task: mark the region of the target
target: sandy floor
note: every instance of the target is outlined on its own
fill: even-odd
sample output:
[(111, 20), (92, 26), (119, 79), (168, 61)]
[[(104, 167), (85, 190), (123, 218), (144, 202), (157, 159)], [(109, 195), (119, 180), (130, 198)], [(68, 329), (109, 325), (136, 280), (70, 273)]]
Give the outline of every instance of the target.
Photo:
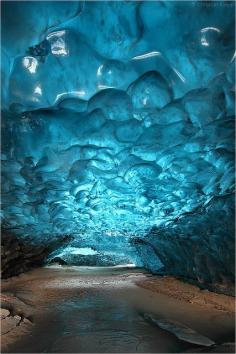
[[(35, 270), (2, 282), (2, 307), (11, 311), (7, 321), (16, 324), (9, 326), (10, 330), (2, 335), (2, 351), (8, 353), (52, 353), (107, 352), (132, 353), (136, 352), (147, 353), (199, 352), (209, 350), (179, 340), (174, 335), (147, 322), (143, 317), (143, 313), (151, 313), (161, 319), (169, 319), (181, 322), (220, 344), (234, 341), (234, 299), (228, 296), (214, 294), (184, 283), (170, 277), (154, 277), (138, 270), (113, 268), (62, 267), (54, 268), (50, 267)], [(233, 352), (232, 346), (226, 350)]]

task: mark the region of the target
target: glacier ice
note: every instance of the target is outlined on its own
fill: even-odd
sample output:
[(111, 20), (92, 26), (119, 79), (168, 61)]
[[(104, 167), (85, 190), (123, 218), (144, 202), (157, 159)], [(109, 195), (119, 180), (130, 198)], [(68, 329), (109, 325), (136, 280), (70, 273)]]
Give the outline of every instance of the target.
[(75, 237), (68, 247), (56, 251), (57, 255), (65, 254), (67, 259), (79, 259), (80, 255), (72, 253), (79, 248), (91, 249), (101, 254), (93, 261), (98, 263), (110, 255), (114, 262), (131, 261), (155, 271), (162, 270), (207, 282), (233, 279), (233, 211), (234, 165), (234, 2), (211, 2), (207, 5), (200, 1), (135, 1), (11, 2), (3, 1), (2, 62), (2, 225), (23, 239), (28, 236), (36, 243), (46, 244), (52, 235), (59, 237), (66, 234)]

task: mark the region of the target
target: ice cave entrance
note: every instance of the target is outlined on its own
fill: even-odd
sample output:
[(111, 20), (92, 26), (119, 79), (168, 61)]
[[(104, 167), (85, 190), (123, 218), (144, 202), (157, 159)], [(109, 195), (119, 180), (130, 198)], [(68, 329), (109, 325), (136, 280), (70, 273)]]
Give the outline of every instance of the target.
[(82, 1), (3, 1), (1, 5), (2, 13), (1, 99), (2, 107), (1, 203), (2, 207), (1, 267), (3, 282), (2, 308), (4, 352), (11, 353), (135, 353), (207, 352), (229, 352), (234, 345), (235, 235), (235, 147), (235, 1), (206, 0)]
[(98, 253), (98, 252), (89, 247), (82, 248), (78, 248), (72, 247), (70, 249), (71, 254), (89, 255), (93, 255)]
[(235, 79), (234, 2), (224, 1), (225, 6), (201, 6), (202, 1), (87, 1), (83, 2), (3, 1), (2, 116), (2, 227), (7, 245), (14, 241), (22, 251), (22, 264), (12, 267), (12, 258), (6, 257), (4, 277), (17, 274), (33, 266), (57, 262), (68, 265), (109, 266), (133, 263), (154, 273), (166, 272), (205, 284), (230, 284), (234, 283), (234, 135), (234, 83)]

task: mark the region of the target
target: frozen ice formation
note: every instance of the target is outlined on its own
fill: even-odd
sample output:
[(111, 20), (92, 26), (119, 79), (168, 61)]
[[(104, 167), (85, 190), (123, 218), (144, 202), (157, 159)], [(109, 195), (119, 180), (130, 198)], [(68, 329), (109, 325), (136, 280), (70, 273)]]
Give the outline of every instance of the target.
[(182, 323), (172, 320), (166, 319), (160, 319), (156, 316), (151, 314), (145, 313), (143, 314), (144, 318), (149, 322), (159, 327), (164, 330), (168, 331), (173, 334), (178, 338), (181, 340), (198, 345), (206, 346), (207, 347), (211, 346), (215, 344), (216, 343), (207, 337), (197, 332), (193, 329), (187, 326)]
[[(200, 278), (201, 257), (205, 258), (206, 269), (217, 268), (227, 279), (228, 267), (232, 269), (233, 222), (234, 148), (234, 2), (174, 2), (170, 1), (48, 2), (3, 2), (2, 51), (2, 226), (23, 238), (29, 236), (37, 243), (46, 243), (51, 236), (73, 235), (75, 241), (68, 247), (91, 247), (99, 252), (112, 252), (155, 271), (163, 267), (192, 278)], [(210, 281), (216, 277), (210, 272), (202, 277)]]

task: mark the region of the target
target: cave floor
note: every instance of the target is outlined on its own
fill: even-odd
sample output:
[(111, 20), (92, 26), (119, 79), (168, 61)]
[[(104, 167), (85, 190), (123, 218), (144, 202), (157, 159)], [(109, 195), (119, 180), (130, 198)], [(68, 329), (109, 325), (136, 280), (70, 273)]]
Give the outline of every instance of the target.
[(146, 321), (141, 314), (146, 313), (153, 313), (161, 319), (165, 318), (181, 322), (218, 343), (232, 342), (234, 338), (234, 302), (233, 298), (204, 291), (170, 277), (155, 277), (139, 269), (123, 268), (114, 268), (64, 267), (59, 266), (37, 269), (2, 282), (2, 306), (9, 309), (12, 316), (19, 315), (21, 319), (20, 323), (2, 336), (2, 351), (8, 353), (52, 353), (107, 352), (132, 353), (136, 352), (147, 353), (166, 353), (190, 351), (195, 352), (201, 352), (201, 347), (179, 340), (172, 334)]

